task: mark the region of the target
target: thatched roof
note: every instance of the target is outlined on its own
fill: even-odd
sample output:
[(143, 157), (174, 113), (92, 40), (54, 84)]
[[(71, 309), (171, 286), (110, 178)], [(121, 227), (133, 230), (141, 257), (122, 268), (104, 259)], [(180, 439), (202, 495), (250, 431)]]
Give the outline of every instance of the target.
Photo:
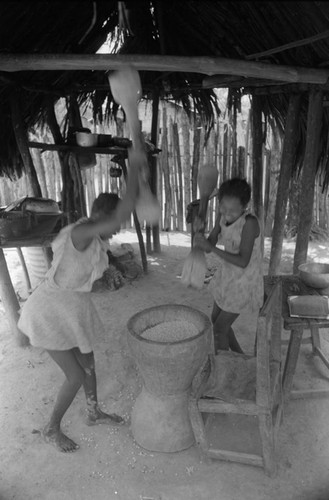
[[(329, 4), (325, 2), (306, 1), (298, 2), (263, 1), (181, 0), (152, 1), (146, 0), (119, 2), (111, 0), (101, 1), (9, 1), (0, 3), (0, 54), (95, 54), (109, 35), (117, 43), (120, 37), (125, 41), (119, 52), (126, 54), (154, 54), (192, 56), (208, 56), (244, 60), (257, 60), (275, 65), (285, 65), (312, 68), (329, 68)], [(0, 71), (0, 173), (20, 172), (21, 160), (17, 149), (11, 121), (10, 99), (19, 100), (25, 122), (30, 127), (46, 119), (46, 103), (71, 94), (77, 94), (81, 100), (91, 97), (95, 113), (102, 116), (102, 103), (108, 97), (108, 111), (113, 110), (110, 92), (105, 71), (24, 71), (10, 72)], [(150, 98), (155, 88), (159, 92), (161, 98), (170, 97), (181, 101), (188, 111), (192, 99), (195, 109), (202, 114), (208, 126), (218, 109), (213, 91), (202, 86), (205, 75), (201, 73), (175, 72), (170, 73), (143, 71), (141, 74), (145, 95)], [(260, 79), (228, 75), (220, 75), (216, 85), (240, 89), (271, 88), (279, 84), (265, 77)], [(288, 101), (287, 93), (264, 95), (264, 112), (271, 113), (278, 122), (284, 124)], [(118, 30), (118, 4), (125, 4), (129, 17), (131, 32)], [(298, 46), (263, 55), (258, 54), (296, 41), (302, 41)], [(325, 116), (323, 136), (327, 137), (328, 120)], [(296, 86), (287, 84), (284, 88), (296, 90)], [(307, 92), (303, 108), (307, 111)], [(313, 38), (312, 44), (302, 40)]]

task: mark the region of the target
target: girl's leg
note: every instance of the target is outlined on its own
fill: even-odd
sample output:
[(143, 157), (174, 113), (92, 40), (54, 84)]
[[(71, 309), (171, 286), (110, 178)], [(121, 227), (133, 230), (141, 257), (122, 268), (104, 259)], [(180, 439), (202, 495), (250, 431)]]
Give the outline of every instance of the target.
[(65, 374), (66, 378), (58, 394), (53, 411), (49, 422), (44, 429), (42, 434), (46, 442), (53, 443), (61, 452), (69, 452), (74, 451), (80, 447), (77, 444), (62, 433), (60, 426), (62, 418), (71, 404), (79, 389), (83, 383), (84, 379), (84, 373), (80, 366), (77, 362), (72, 350), (66, 351), (61, 351), (47, 350), (49, 355), (62, 370)]
[(73, 351), (77, 361), (84, 371), (85, 375), (83, 383), (87, 404), (87, 424), (90, 425), (101, 423), (113, 423), (120, 424), (124, 423), (123, 418), (115, 414), (108, 414), (102, 411), (98, 406), (97, 389), (97, 385), (95, 369), (95, 361), (93, 352), (87, 353), (82, 353), (78, 348), (74, 348)]
[(222, 310), (215, 304), (213, 310), (212, 317), (214, 338), (215, 350), (215, 354), (219, 350), (229, 350), (229, 347), (233, 351), (242, 353), (242, 350), (238, 343), (231, 326), (236, 319), (240, 314), (227, 312)]

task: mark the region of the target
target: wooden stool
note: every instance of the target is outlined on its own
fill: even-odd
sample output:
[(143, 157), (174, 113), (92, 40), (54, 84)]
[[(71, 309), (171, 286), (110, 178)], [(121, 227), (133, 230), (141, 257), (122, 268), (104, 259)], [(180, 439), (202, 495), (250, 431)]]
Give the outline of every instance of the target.
[[(256, 335), (257, 341), (255, 398), (254, 400), (224, 396), (219, 399), (215, 397), (207, 398), (205, 391), (208, 381), (212, 354), (209, 358), (208, 364), (203, 371), (193, 389), (189, 404), (189, 414), (196, 442), (200, 452), (205, 458), (218, 459), (264, 467), (266, 473), (271, 476), (275, 475), (277, 467), (275, 452), (278, 431), (282, 416), (283, 404), (281, 362), (281, 341), (282, 321), (281, 310), (282, 300), (281, 296), (282, 290), (280, 281), (272, 289), (259, 315)], [(211, 419), (204, 419), (203, 414), (219, 414), (237, 414), (257, 417), (261, 444), (261, 454), (255, 454), (212, 448), (208, 438)], [(229, 352), (225, 353), (230, 356)]]

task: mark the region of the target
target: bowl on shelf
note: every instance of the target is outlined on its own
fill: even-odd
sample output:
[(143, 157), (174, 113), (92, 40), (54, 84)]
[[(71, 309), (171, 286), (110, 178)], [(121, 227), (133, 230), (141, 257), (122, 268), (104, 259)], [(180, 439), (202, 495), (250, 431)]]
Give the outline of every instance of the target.
[(98, 134), (83, 132), (77, 132), (76, 134), (76, 138), (77, 144), (83, 147), (86, 147), (97, 146), (98, 142)]
[(329, 292), (329, 264), (325, 263), (315, 262), (308, 262), (310, 263), (305, 263), (298, 266), (299, 275), (302, 281), (307, 285), (317, 290), (321, 294), (326, 296)]

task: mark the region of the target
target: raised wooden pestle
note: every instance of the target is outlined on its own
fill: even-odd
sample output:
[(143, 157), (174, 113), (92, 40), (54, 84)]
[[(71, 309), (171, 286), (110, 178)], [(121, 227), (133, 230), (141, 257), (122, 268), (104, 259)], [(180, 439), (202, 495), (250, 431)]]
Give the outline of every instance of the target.
[[(197, 180), (200, 193), (200, 202), (197, 220), (192, 220), (192, 224), (196, 225), (196, 231), (204, 234), (206, 223), (206, 218), (209, 198), (216, 187), (217, 186), (218, 174), (216, 167), (210, 166), (202, 166), (199, 171)], [(206, 272), (206, 260), (204, 252), (199, 248), (193, 246), (193, 240), (192, 243), (192, 249), (189, 254), (184, 263), (181, 279), (183, 284), (194, 288), (201, 289), (203, 285)]]
[(139, 191), (135, 208), (137, 216), (140, 221), (144, 220), (149, 224), (154, 224), (158, 223), (161, 215), (161, 209), (158, 201), (151, 191), (148, 180), (149, 176), (149, 170), (144, 138), (141, 131), (141, 127), (138, 115), (138, 103), (142, 94), (141, 83), (139, 73), (131, 67), (128, 66), (123, 69), (110, 72), (108, 77), (111, 90), (114, 100), (121, 105), (124, 110), (132, 139), (132, 147), (128, 150), (129, 166), (139, 169)]

